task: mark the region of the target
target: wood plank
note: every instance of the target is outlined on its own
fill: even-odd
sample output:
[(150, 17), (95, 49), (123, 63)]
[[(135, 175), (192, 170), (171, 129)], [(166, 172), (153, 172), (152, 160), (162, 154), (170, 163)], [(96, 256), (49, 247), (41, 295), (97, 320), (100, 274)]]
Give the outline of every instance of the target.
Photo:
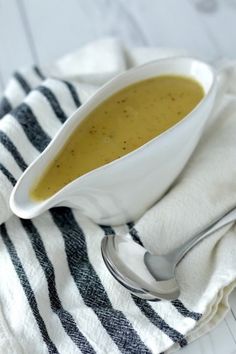
[(224, 321), (223, 321), (214, 329), (209, 333), (195, 341), (196, 342), (191, 343), (185, 348), (180, 353), (187, 354), (200, 354), (198, 353), (205, 354), (236, 354), (236, 293), (236, 288), (230, 296), (230, 304), (232, 309), (227, 315)]
[(1, 72), (0, 73), (0, 90), (1, 94), (4, 88), (4, 83)]
[(145, 36), (148, 40), (148, 44), (153, 46), (176, 47), (183, 48), (188, 50), (195, 55), (211, 60), (220, 55), (219, 54), (218, 49), (212, 39), (206, 28), (201, 21), (201, 16), (187, 0), (182, 0), (180, 5), (178, 1), (168, 0), (164, 2), (153, 0), (149, 0), (148, 3), (144, 1), (128, 0), (119, 0), (123, 4), (123, 8), (131, 14), (142, 30)]
[(230, 296), (230, 303), (232, 311), (232, 313), (235, 319), (235, 323), (236, 321), (236, 289), (235, 289)]
[(234, 340), (235, 344), (236, 347), (236, 317), (235, 317), (233, 312), (232, 309), (226, 317), (225, 320), (227, 324), (229, 330)]
[(195, 341), (195, 342), (191, 343), (185, 348), (181, 349), (181, 354), (200, 354), (198, 353), (205, 354), (232, 354), (236, 352), (236, 345), (233, 337), (231, 333), (225, 320), (224, 320), (214, 329), (211, 332)]
[(3, 82), (5, 84), (11, 74), (15, 70), (20, 66), (23, 66), (31, 64), (33, 60), (29, 45), (26, 37), (24, 28), (16, 3), (19, 0), (0, 0), (0, 40), (1, 46), (0, 65), (0, 69)]
[(25, 7), (36, 48), (41, 63), (46, 63), (55, 59), (68, 52), (78, 48), (78, 47), (87, 42), (100, 37), (105, 34), (104, 28), (106, 27), (104, 20), (103, 13), (104, 5), (101, 9), (99, 6), (100, 1), (96, 2), (89, 0), (82, 2), (75, 0), (60, 1), (56, 0), (42, 0), (40, 1), (24, 0), (24, 5)]
[(24, 27), (25, 33), (32, 56), (35, 64), (38, 64), (38, 54), (36, 50), (34, 41), (29, 21), (26, 10), (24, 4), (23, 0), (17, 0), (17, 4), (20, 16)]
[[(41, 63), (46, 63), (68, 52), (76, 49), (87, 42), (106, 36), (115, 36), (120, 38), (126, 43), (134, 45), (143, 45), (149, 43), (149, 39), (144, 37), (142, 26), (147, 28), (148, 17), (145, 22), (137, 23), (131, 11), (126, 12), (129, 2), (124, 6), (121, 1), (89, 0), (84, 1), (72, 0), (65, 1), (49, 0), (51, 1), (44, 0), (38, 1), (24, 0), (24, 4), (38, 55)], [(149, 0), (156, 10), (162, 2), (154, 0)]]
[(198, 16), (201, 20), (202, 25), (210, 37), (212, 42), (218, 47), (219, 54), (220, 58), (222, 56), (232, 58), (236, 58), (236, 47), (232, 44), (233, 39), (232, 35), (236, 30), (236, 23), (235, 19), (236, 13), (236, 5), (235, 1), (228, 1), (220, 0), (216, 1), (194, 0), (188, 0), (190, 5), (194, 8)]

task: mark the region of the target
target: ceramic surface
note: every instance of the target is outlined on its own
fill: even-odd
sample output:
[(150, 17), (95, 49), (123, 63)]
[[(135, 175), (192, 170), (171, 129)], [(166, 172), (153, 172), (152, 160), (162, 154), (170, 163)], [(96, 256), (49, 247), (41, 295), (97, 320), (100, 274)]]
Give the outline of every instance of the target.
[[(137, 67), (119, 75), (105, 85), (86, 103), (77, 110), (68, 120), (47, 148), (39, 157), (25, 172), (19, 180), (12, 193), (10, 203), (13, 212), (23, 218), (31, 218), (40, 214), (51, 207), (62, 205), (80, 209), (83, 214), (100, 224), (116, 225), (137, 219), (164, 194), (179, 174), (190, 157), (200, 138), (205, 124), (212, 109), (217, 89), (216, 76), (213, 69), (205, 63), (192, 58), (184, 57), (176, 57), (167, 59), (157, 60), (145, 65)], [(164, 74), (171, 74), (184, 75), (194, 78), (202, 84), (206, 95), (196, 108), (180, 122), (138, 149), (121, 158), (88, 173), (78, 178), (47, 200), (40, 202), (33, 201), (29, 196), (29, 192), (36, 180), (62, 147), (70, 135), (82, 120), (98, 105), (109, 96), (126, 86), (137, 81)]]

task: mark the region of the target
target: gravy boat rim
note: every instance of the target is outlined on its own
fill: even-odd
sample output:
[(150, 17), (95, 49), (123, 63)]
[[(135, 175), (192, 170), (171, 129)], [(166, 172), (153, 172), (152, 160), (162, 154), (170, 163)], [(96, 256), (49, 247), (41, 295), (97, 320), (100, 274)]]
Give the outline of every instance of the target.
[[(113, 160), (106, 164), (96, 168), (76, 178), (51, 196), (45, 199), (39, 200), (35, 200), (29, 197), (36, 205), (43, 205), (48, 204), (48, 209), (55, 203), (51, 203), (56, 199), (63, 200), (62, 196), (70, 189), (72, 185), (92, 174), (96, 174), (102, 170), (105, 170), (114, 164), (118, 164), (121, 160), (128, 159), (139, 153), (140, 151), (148, 148), (148, 146), (161, 139), (166, 135), (171, 132), (190, 118), (193, 113), (198, 110), (200, 105), (204, 104), (216, 84), (216, 74), (217, 72), (215, 68), (203, 60), (190, 56), (180, 55), (182, 56), (177, 55), (172, 57), (157, 59), (148, 62), (131, 68), (114, 76), (113, 78), (106, 82), (85, 102), (72, 113), (56, 133), (48, 145), (25, 170), (18, 180), (11, 193), (10, 198), (10, 206), (13, 212), (17, 211), (17, 214), (24, 218), (24, 213), (21, 208), (20, 214), (14, 199), (16, 193), (26, 175), (31, 171), (42, 157), (44, 155), (51, 149), (55, 142), (62, 133), (62, 132), (70, 123), (74, 115), (87, 109), (93, 100), (100, 96), (103, 91), (108, 86), (128, 75), (132, 72), (137, 72), (144, 67), (157, 65), (166, 62), (170, 61), (170, 69), (168, 73), (153, 74), (153, 75), (141, 80), (140, 78), (122, 86), (110, 94), (105, 96), (96, 106), (101, 104), (116, 93), (125, 88), (135, 83), (161, 76), (169, 75), (178, 76), (185, 76), (185, 74), (177, 74), (174, 69), (171, 68), (171, 63), (185, 60), (195, 62), (206, 67), (212, 76), (210, 86), (207, 92), (204, 89), (204, 96), (196, 106), (186, 115), (179, 121), (166, 130), (151, 139), (142, 145), (117, 159)], [(63, 148), (63, 147), (72, 133), (71, 131), (66, 138), (63, 138), (63, 144), (60, 149), (57, 150), (53, 158), (48, 161), (38, 179), (38, 181), (55, 157)], [(201, 79), (195, 79), (199, 84), (203, 87)], [(87, 116), (86, 115), (79, 121), (77, 127)], [(28, 188), (28, 195), (32, 188), (32, 184)], [(191, 77), (191, 76), (186, 73), (186, 77)]]

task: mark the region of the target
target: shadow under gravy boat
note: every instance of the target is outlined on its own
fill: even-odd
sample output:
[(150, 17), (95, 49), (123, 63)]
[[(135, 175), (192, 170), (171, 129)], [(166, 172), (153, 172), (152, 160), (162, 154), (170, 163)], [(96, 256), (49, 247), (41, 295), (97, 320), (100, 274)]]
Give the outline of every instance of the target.
[[(176, 57), (153, 61), (149, 63), (129, 70), (117, 76), (102, 87), (97, 93), (71, 115), (45, 150), (26, 170), (18, 181), (11, 194), (10, 205), (13, 212), (21, 218), (32, 218), (53, 207), (60, 206), (65, 206), (79, 209), (85, 215), (98, 224), (116, 225), (136, 220), (164, 194), (182, 170), (191, 155), (201, 136), (206, 122), (213, 108), (216, 96), (221, 86), (219, 78), (222, 76), (214, 68), (203, 62), (193, 58), (185, 57)], [(30, 191), (50, 163), (62, 148), (69, 137), (83, 119), (102, 102), (110, 96), (125, 87), (136, 82), (157, 76), (166, 75), (183, 75), (194, 79), (202, 85), (205, 93), (204, 97), (196, 107), (185, 117), (179, 122), (163, 133), (126, 155), (92, 171), (74, 180), (49, 198), (42, 201), (35, 201), (30, 196)]]

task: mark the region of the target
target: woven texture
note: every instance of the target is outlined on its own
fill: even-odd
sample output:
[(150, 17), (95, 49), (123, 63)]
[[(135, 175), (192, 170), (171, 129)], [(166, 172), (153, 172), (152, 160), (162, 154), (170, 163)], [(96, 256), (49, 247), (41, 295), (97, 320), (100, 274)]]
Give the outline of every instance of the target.
[(236, 99), (234, 95), (225, 95), (220, 107), (189, 163), (168, 194), (139, 220), (119, 227), (99, 226), (82, 216), (78, 211), (67, 208), (55, 208), (32, 220), (22, 220), (12, 215), (9, 206), (9, 196), (17, 180), (30, 163), (42, 152), (67, 118), (105, 82), (116, 74), (132, 66), (157, 58), (177, 54), (169, 50), (141, 48), (126, 49), (116, 40), (108, 39), (93, 43), (45, 68), (32, 67), (15, 73), (6, 88), (0, 107), (1, 118), (0, 123), (0, 266), (2, 270), (0, 277), (0, 301), (1, 305), (0, 320), (0, 351), (8, 353), (106, 353), (158, 353), (179, 348), (211, 329), (227, 312), (227, 297), (235, 285), (236, 271), (236, 231), (234, 225), (230, 225), (208, 238), (187, 255), (178, 267), (177, 275), (181, 288), (181, 295), (178, 300), (171, 302), (164, 301), (150, 302), (133, 297), (111, 277), (103, 263), (100, 251), (100, 243), (105, 234), (124, 234), (143, 243), (146, 248), (158, 254), (167, 252), (185, 240), (234, 203), (236, 172), (236, 121), (235, 117)]

